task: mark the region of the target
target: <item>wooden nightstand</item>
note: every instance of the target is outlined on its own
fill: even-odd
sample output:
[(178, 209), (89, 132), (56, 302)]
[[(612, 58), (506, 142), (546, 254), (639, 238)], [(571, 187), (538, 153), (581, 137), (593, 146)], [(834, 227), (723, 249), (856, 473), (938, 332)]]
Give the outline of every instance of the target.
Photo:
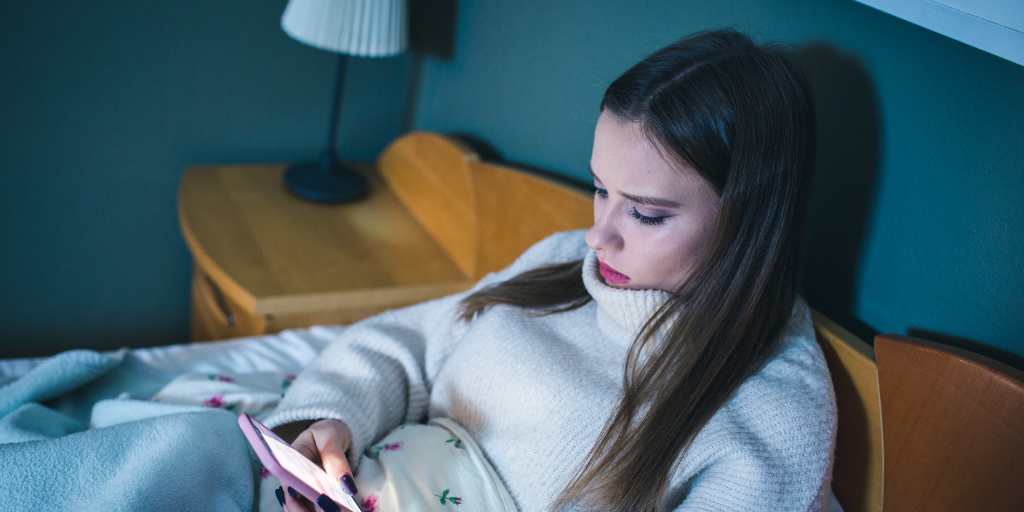
[(468, 289), (486, 274), (504, 268), (532, 244), (553, 232), (590, 226), (592, 222), (591, 193), (573, 185), (506, 166), (481, 161), (478, 155), (457, 140), (430, 132), (411, 132), (393, 141), (373, 164), (354, 164), (355, 171), (365, 173), (371, 190), (368, 198), (351, 204), (327, 205), (306, 202), (289, 194), (281, 182), (285, 165), (197, 166), (187, 169), (179, 188), (179, 218), (183, 235), (194, 260), (191, 319), (193, 340), (220, 339), (276, 332), (286, 328), (325, 324), (347, 324), (388, 309), (405, 306)]
[(187, 169), (179, 188), (179, 222), (194, 263), (191, 298), (191, 334), (193, 341), (221, 339), (275, 332), (286, 328), (323, 324), (347, 324), (385, 310), (468, 289), (472, 283), (442, 248), (399, 201), (371, 164), (352, 164), (369, 178), (370, 197), (351, 204), (327, 205), (305, 202), (286, 192), (281, 181), (285, 165), (241, 165), (195, 166)]

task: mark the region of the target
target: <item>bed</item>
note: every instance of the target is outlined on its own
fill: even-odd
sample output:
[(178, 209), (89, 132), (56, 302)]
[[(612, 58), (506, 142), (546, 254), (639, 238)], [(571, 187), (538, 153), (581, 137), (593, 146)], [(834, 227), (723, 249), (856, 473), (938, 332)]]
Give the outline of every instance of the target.
[[(132, 353), (145, 363), (175, 374), (190, 372), (215, 373), (241, 373), (264, 372), (297, 373), (322, 350), (345, 325), (326, 325), (288, 329), (276, 333), (209, 342), (195, 343), (188, 342), (163, 346), (130, 349)], [(0, 360), (0, 383), (11, 381), (25, 374), (49, 357), (36, 357)], [(104, 354), (112, 355), (118, 351), (103, 351)]]
[[(812, 307), (816, 332), (829, 366), (838, 403), (839, 423), (832, 489), (845, 511), (916, 510), (1024, 510), (1024, 487), (1019, 485), (1018, 460), (1024, 450), (1024, 378), (1018, 370), (978, 355), (919, 339), (893, 335), (878, 335), (872, 344), (863, 341)], [(533, 242), (554, 231), (588, 226), (591, 213), (590, 199), (553, 177), (484, 161), (456, 139), (434, 133), (416, 132), (400, 137), (382, 154), (379, 164), (386, 181), (417, 221), (443, 248), (465, 274), (467, 286), (486, 273), (503, 267)], [(346, 326), (338, 324), (297, 327), (227, 340), (130, 349), (136, 359), (170, 374), (275, 372), (295, 375)], [(12, 382), (48, 358), (0, 359), (0, 384)], [(560, 204), (557, 212), (535, 206), (538, 195), (542, 204)], [(454, 196), (445, 191), (454, 188), (463, 192)]]

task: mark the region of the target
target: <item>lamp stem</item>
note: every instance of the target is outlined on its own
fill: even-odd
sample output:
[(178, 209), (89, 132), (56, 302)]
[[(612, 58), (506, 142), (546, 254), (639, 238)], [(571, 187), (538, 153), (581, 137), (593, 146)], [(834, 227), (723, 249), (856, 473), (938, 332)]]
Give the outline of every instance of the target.
[(337, 129), (337, 125), (343, 89), (344, 77), (348, 58), (347, 54), (339, 53), (336, 73), (335, 84), (332, 99), (330, 114), (328, 135), (325, 150), (321, 164), (326, 169), (336, 173), (338, 157), (335, 148)]
[(366, 196), (369, 192), (369, 184), (365, 175), (346, 166), (338, 158), (334, 148), (347, 58), (347, 54), (339, 54), (328, 129), (328, 137), (319, 162), (292, 165), (285, 169), (283, 180), (285, 187), (294, 195), (304, 200), (325, 203), (340, 203), (356, 201)]

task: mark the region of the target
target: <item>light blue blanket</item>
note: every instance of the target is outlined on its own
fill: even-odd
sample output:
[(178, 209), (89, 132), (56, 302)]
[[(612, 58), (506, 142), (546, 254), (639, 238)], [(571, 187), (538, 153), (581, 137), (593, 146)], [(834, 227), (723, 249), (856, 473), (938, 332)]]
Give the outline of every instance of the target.
[(85, 350), (73, 350), (50, 357), (21, 378), (0, 387), (0, 511), (58, 510), (96, 511), (175, 510), (252, 511), (260, 472), (232, 412), (198, 406), (160, 403), (146, 400), (174, 377), (142, 363), (126, 349), (111, 355)]

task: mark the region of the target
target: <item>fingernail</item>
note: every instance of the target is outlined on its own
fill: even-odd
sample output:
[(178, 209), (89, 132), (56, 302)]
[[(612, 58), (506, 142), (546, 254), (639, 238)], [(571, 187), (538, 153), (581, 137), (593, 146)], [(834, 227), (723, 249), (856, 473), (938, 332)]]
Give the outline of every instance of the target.
[(300, 499), (300, 494), (291, 487), (289, 486), (287, 490), (289, 494), (293, 499), (298, 500)]
[(346, 473), (341, 478), (342, 483), (349, 494), (354, 496), (359, 493), (354, 482), (350, 474)]
[(284, 493), (281, 487), (280, 486), (275, 489), (275, 494), (281, 506), (284, 507), (285, 500)]
[(340, 508), (338, 504), (337, 504), (326, 495), (322, 493), (316, 500), (318, 506), (325, 512), (340, 512)]

